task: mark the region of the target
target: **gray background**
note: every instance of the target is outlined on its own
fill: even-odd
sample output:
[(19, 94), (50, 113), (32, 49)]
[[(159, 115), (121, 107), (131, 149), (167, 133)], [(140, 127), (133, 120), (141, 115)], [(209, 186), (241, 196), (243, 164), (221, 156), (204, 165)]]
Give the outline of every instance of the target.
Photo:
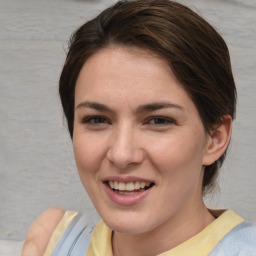
[[(52, 206), (88, 212), (92, 222), (96, 222), (98, 218), (80, 183), (73, 158), (72, 145), (67, 130), (63, 124), (61, 107), (58, 97), (57, 87), (59, 75), (65, 56), (64, 50), (67, 46), (67, 41), (72, 31), (85, 21), (94, 16), (101, 10), (115, 1), (111, 0), (94, 0), (89, 1), (77, 0), (0, 0), (0, 239), (13, 240), (23, 240), (30, 224), (41, 212)], [(256, 220), (256, 117), (255, 113), (256, 103), (256, 0), (180, 0), (179, 2), (187, 4), (200, 13), (212, 24), (217, 28), (229, 45), (235, 78), (239, 97), (237, 119), (234, 124), (233, 137), (227, 161), (221, 171), (219, 186), (215, 193), (207, 196), (206, 200), (208, 207), (232, 208), (247, 219)]]

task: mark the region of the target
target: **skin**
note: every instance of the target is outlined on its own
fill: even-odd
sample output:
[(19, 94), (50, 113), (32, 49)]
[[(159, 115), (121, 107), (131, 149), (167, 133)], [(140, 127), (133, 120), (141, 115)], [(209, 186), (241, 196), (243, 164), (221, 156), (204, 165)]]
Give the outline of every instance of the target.
[[(195, 105), (164, 60), (148, 52), (135, 48), (129, 48), (113, 46), (101, 50), (95, 54), (84, 64), (77, 81), (75, 93), (75, 111), (73, 143), (76, 162), (81, 180), (95, 207), (107, 225), (114, 230), (113, 241), (113, 249), (114, 255), (155, 255), (170, 249), (185, 241), (199, 232), (215, 219), (209, 212), (202, 199), (202, 182), (204, 166), (213, 163), (225, 150), (230, 137), (231, 117), (223, 117), (223, 124), (210, 134), (206, 133)], [(137, 203), (130, 205), (120, 205), (112, 201), (107, 194), (104, 182), (111, 176), (126, 178), (131, 176), (148, 180), (155, 183), (146, 197)]]
[[(195, 235), (215, 219), (204, 205), (202, 197), (202, 180), (205, 165), (210, 165), (220, 157), (227, 148), (231, 133), (232, 118), (224, 115), (222, 124), (209, 134), (205, 132), (200, 116), (193, 102), (164, 60), (149, 52), (134, 48), (112, 46), (103, 49), (96, 53), (84, 64), (77, 81), (75, 93), (75, 113), (73, 143), (76, 162), (81, 180), (95, 207), (107, 225), (114, 231), (112, 241), (113, 255), (152, 256), (171, 249)], [(42, 214), (32, 225), (28, 232), (22, 251), (22, 256), (39, 256), (43, 255), (52, 233), (65, 213), (62, 209), (52, 208)], [(132, 176), (138, 178), (149, 180), (155, 183), (145, 198), (137, 203), (130, 205), (118, 205), (108, 197), (104, 181), (110, 176), (125, 178)]]
[(64, 214), (63, 210), (59, 208), (50, 208), (39, 216), (36, 220), (31, 226), (27, 233), (26, 238), (24, 242), (21, 256), (41, 256), (43, 255), (45, 251), (50, 238), (54, 230)]

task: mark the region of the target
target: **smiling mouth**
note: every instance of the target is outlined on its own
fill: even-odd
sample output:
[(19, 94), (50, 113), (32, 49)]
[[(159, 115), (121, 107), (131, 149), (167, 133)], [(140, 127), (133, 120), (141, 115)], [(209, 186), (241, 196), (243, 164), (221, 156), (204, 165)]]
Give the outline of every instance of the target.
[(133, 182), (127, 182), (129, 183), (114, 181), (107, 181), (106, 184), (116, 193), (123, 195), (129, 195), (145, 191), (146, 190), (147, 190), (153, 186), (154, 186), (154, 183), (148, 182), (139, 181)]

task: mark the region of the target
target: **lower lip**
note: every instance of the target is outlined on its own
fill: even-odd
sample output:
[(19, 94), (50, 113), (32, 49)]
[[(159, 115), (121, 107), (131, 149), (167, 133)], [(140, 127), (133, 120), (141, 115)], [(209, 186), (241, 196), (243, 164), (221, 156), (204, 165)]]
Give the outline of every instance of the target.
[(120, 194), (119, 194), (115, 192), (106, 184), (105, 185), (104, 183), (107, 194), (111, 200), (115, 203), (119, 205), (126, 206), (128, 206), (136, 204), (143, 200), (150, 192), (152, 188), (152, 187), (146, 190), (140, 192), (136, 192), (133, 194), (128, 195)]

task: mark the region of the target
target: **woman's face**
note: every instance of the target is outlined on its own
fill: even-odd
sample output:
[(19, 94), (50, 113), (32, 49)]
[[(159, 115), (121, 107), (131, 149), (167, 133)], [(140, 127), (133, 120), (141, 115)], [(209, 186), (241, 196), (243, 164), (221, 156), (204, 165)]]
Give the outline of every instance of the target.
[(208, 136), (205, 131), (198, 112), (193, 102), (164, 60), (148, 52), (132, 47), (110, 47), (101, 50), (95, 54), (84, 64), (77, 81), (75, 93), (75, 112), (73, 142), (75, 157), (80, 177), (83, 184), (97, 210), (107, 225), (114, 230), (133, 234), (144, 233), (155, 229), (170, 222), (181, 220), (180, 216), (189, 216), (194, 209), (202, 204), (202, 189), (203, 167), (208, 141)]

